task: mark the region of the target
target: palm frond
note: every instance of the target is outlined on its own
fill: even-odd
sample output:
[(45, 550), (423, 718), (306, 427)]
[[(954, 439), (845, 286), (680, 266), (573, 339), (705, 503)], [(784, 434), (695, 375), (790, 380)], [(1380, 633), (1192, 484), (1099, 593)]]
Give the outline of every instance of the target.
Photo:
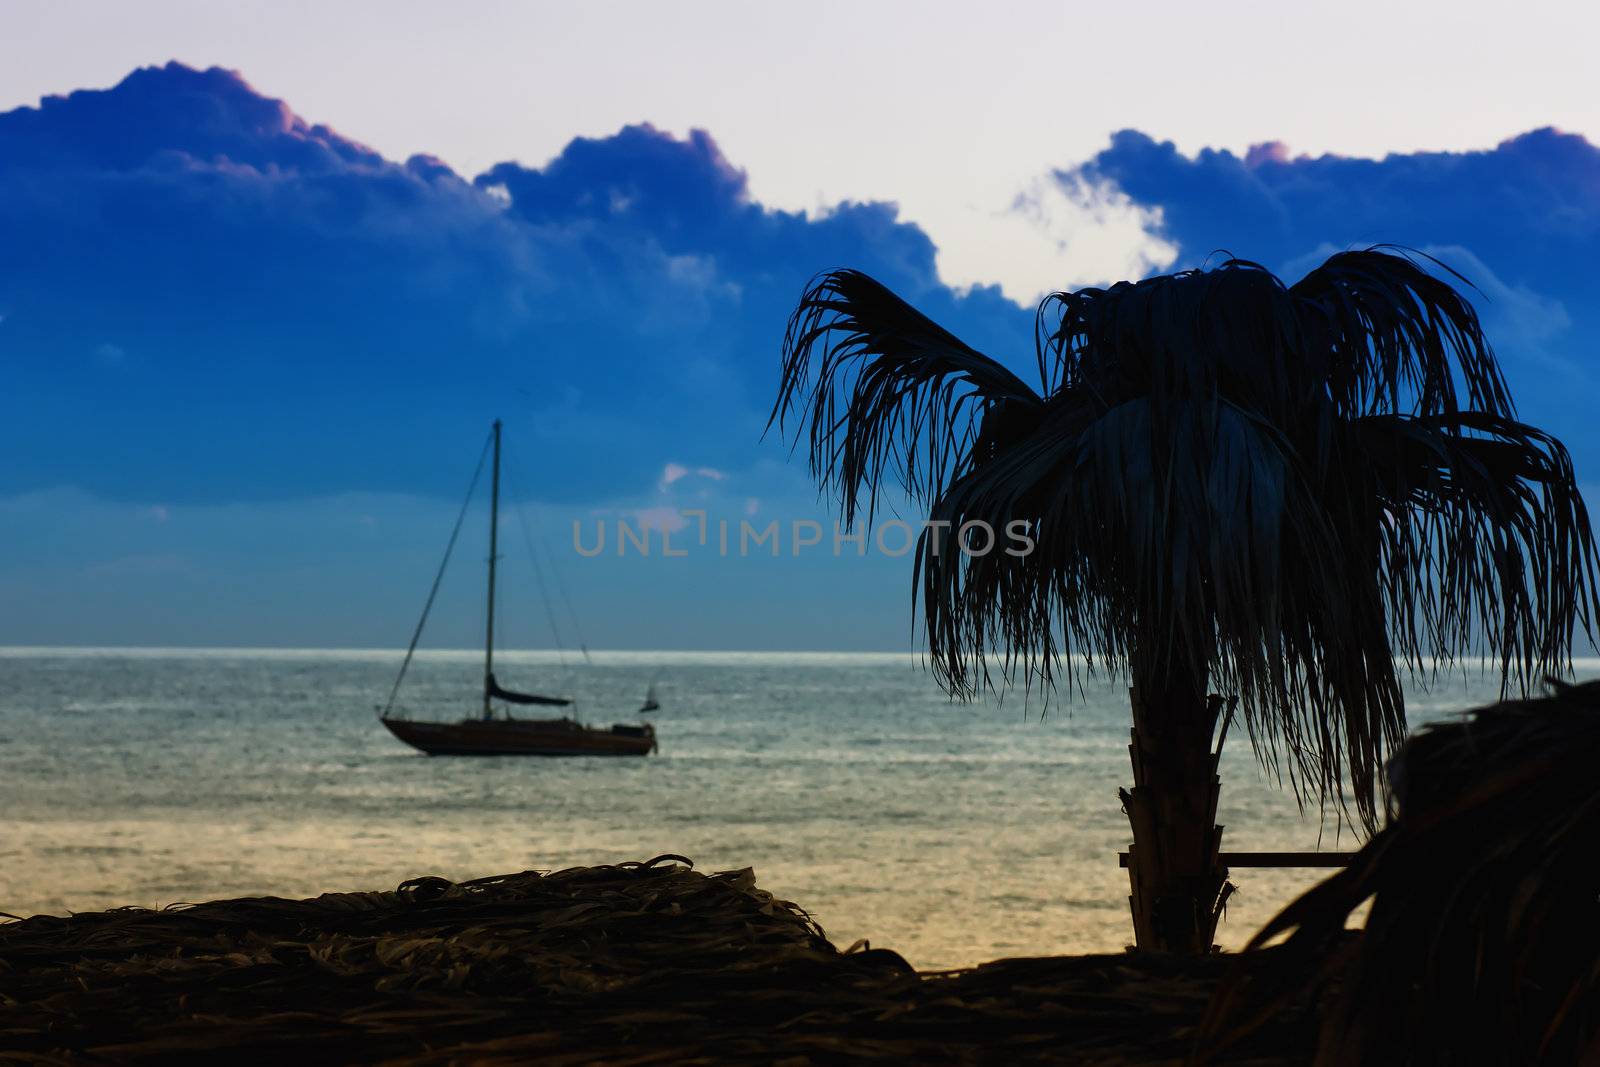
[(979, 447), (979, 433), (988, 415), (989, 434), (982, 448), (1004, 447), (998, 437), (1003, 411), (1017, 415), (1038, 409), (1039, 397), (1005, 367), (966, 345), (870, 277), (858, 271), (842, 270), (824, 274), (810, 285), (789, 321), (784, 340), (782, 380), (769, 424), (787, 432), (789, 416), (799, 409), (808, 428), (810, 469), (822, 488), (838, 496), (846, 527), (853, 527), (863, 494), (868, 524), (874, 516), (883, 477), (891, 473), (919, 502), (930, 503)]
[(1576, 628), (1592, 630), (1596, 578), (1592, 531), (1567, 450), (1549, 434), (1502, 416), (1477, 411), (1426, 416), (1372, 415), (1350, 423), (1354, 463), (1340, 489), (1381, 501), (1378, 571), (1397, 652), (1418, 672), (1427, 657), (1441, 657), (1446, 666), (1455, 652), (1476, 646), (1496, 662), (1506, 696), (1513, 682), (1524, 693), (1543, 674), (1570, 671), (1570, 651)]
[[(1335, 254), (1289, 290), (1307, 306), (1309, 325), (1317, 334), (1317, 347), (1326, 353), (1326, 387), (1339, 415), (1348, 418), (1377, 413), (1452, 414), (1460, 410), (1459, 386), (1465, 387), (1469, 409), (1509, 418), (1516, 414), (1502, 374), (1473, 306), (1447, 279), (1470, 285), (1467, 279), (1433, 257), (1405, 249), (1386, 250), (1381, 247)], [(1426, 261), (1448, 277), (1443, 279), (1420, 266), (1412, 257)]]

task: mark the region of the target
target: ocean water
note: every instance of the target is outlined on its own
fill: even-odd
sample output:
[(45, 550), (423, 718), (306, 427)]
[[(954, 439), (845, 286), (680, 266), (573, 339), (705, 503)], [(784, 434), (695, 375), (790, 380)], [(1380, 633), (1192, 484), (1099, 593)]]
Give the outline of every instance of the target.
[[(644, 759), (428, 758), (395, 741), (375, 718), (399, 660), (391, 651), (0, 650), (0, 911), (22, 915), (266, 894), (305, 896), (329, 890), (388, 888), (420, 874), (454, 879), (682, 854), (707, 871), (753, 866), (762, 886), (807, 908), (841, 946), (863, 937), (926, 968), (959, 966), (1004, 956), (1119, 950), (1130, 941), (1126, 876), (1115, 859), (1130, 837), (1115, 791), (1128, 783), (1126, 691), (1108, 680), (1072, 700), (950, 703), (916, 659), (906, 655), (601, 653), (583, 667), (550, 653), (504, 653), (497, 665), (502, 684), (573, 694), (586, 721), (629, 720), (652, 679), (660, 689), (659, 754)], [(1354, 848), (1352, 831), (1298, 810), (1292, 794), (1256, 765), (1242, 731), (1234, 731), (1222, 765), (1225, 850)], [(420, 652), (400, 701), (414, 717), (456, 718), (471, 711), (482, 665), (478, 652)], [(1241, 869), (1220, 940), (1241, 945), (1276, 909), (1327, 872)], [(1410, 696), (1413, 724), (1494, 699), (1497, 685), (1474, 674)], [(1600, 662), (1584, 661), (1579, 676), (1600, 676)]]

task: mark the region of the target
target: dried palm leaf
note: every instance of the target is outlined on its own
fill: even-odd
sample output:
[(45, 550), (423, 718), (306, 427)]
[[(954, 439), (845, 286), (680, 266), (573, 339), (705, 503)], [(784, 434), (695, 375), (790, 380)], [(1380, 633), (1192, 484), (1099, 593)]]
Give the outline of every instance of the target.
[[(1316, 1062), (1321, 1067), (1367, 1064), (1568, 1064), (1600, 1062), (1600, 799), (1600, 681), (1576, 686), (1554, 685), (1550, 696), (1480, 708), (1460, 722), (1430, 726), (1405, 744), (1392, 771), (1390, 820), (1346, 868), (1288, 906), (1253, 938), (1251, 949), (1288, 935), (1271, 968), (1252, 968), (1224, 985), (1210, 1011), (1204, 1047), (1212, 1053), (1272, 1016), (1284, 998), (1314, 997), (1327, 1004)], [(1371, 909), (1361, 937), (1352, 941), (1342, 933), (1355, 910), (1370, 899)]]

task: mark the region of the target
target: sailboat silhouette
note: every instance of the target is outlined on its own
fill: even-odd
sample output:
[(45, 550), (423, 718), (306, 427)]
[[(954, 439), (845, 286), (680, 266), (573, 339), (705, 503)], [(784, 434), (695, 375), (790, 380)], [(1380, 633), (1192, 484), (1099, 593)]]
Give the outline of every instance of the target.
[[(484, 673), (480, 715), (451, 723), (413, 720), (393, 715), (395, 697), (414, 653), (466, 511), (465, 502), (386, 706), (380, 710), (380, 720), (396, 738), (430, 755), (525, 755), (548, 756), (600, 755), (647, 755), (658, 748), (653, 725), (615, 724), (608, 728), (586, 726), (570, 715), (552, 719), (518, 719), (505, 712), (497, 715), (494, 701), (523, 706), (572, 707), (572, 699), (520, 692), (499, 686), (494, 673), (494, 634), (502, 433), (502, 422), (496, 419), (492, 428), (492, 467)], [(659, 709), (653, 685), (640, 712)]]

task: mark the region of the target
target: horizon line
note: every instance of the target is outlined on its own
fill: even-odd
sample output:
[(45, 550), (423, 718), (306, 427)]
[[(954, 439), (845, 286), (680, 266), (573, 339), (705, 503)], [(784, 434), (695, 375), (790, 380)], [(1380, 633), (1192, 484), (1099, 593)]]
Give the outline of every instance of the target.
[[(263, 652), (331, 654), (352, 653), (405, 655), (405, 646), (304, 646), (282, 645), (152, 645), (106, 644), (0, 644), (0, 654), (29, 653), (139, 652), (188, 653), (259, 653)], [(571, 656), (623, 654), (632, 655), (751, 655), (774, 654), (842, 655), (926, 655), (926, 651), (883, 649), (768, 648), (747, 649), (729, 648), (591, 648), (586, 650), (552, 647), (524, 648), (496, 648), (496, 655), (527, 653)], [(415, 653), (465, 653), (482, 656), (483, 647), (454, 646), (450, 647), (418, 647)]]
[[(403, 646), (341, 646), (333, 647), (274, 645), (50, 645), (0, 644), (0, 658), (22, 655), (149, 654), (247, 654), (404, 656)], [(690, 656), (754, 656), (777, 655), (826, 657), (841, 656), (904, 657), (928, 661), (927, 649), (719, 648), (690, 649), (640, 648), (609, 648), (575, 649), (549, 647), (545, 648), (499, 648), (496, 655), (545, 655), (564, 659), (600, 655), (685, 657)], [(1425, 657), (1423, 662), (1439, 673), (1448, 675), (1471, 670), (1475, 659), (1481, 674), (1497, 673), (1492, 656), (1461, 655), (1446, 665), (1439, 664), (1438, 657)], [(481, 646), (417, 648), (415, 653), (482, 656)], [(1600, 648), (1587, 655), (1574, 654), (1570, 657), (1573, 667), (1600, 667)], [(1094, 673), (1117, 674), (1103, 664), (1088, 664)], [(1076, 653), (1060, 658), (1086, 662), (1091, 658), (1087, 653)], [(1404, 661), (1396, 657), (1397, 666), (1405, 667)]]

